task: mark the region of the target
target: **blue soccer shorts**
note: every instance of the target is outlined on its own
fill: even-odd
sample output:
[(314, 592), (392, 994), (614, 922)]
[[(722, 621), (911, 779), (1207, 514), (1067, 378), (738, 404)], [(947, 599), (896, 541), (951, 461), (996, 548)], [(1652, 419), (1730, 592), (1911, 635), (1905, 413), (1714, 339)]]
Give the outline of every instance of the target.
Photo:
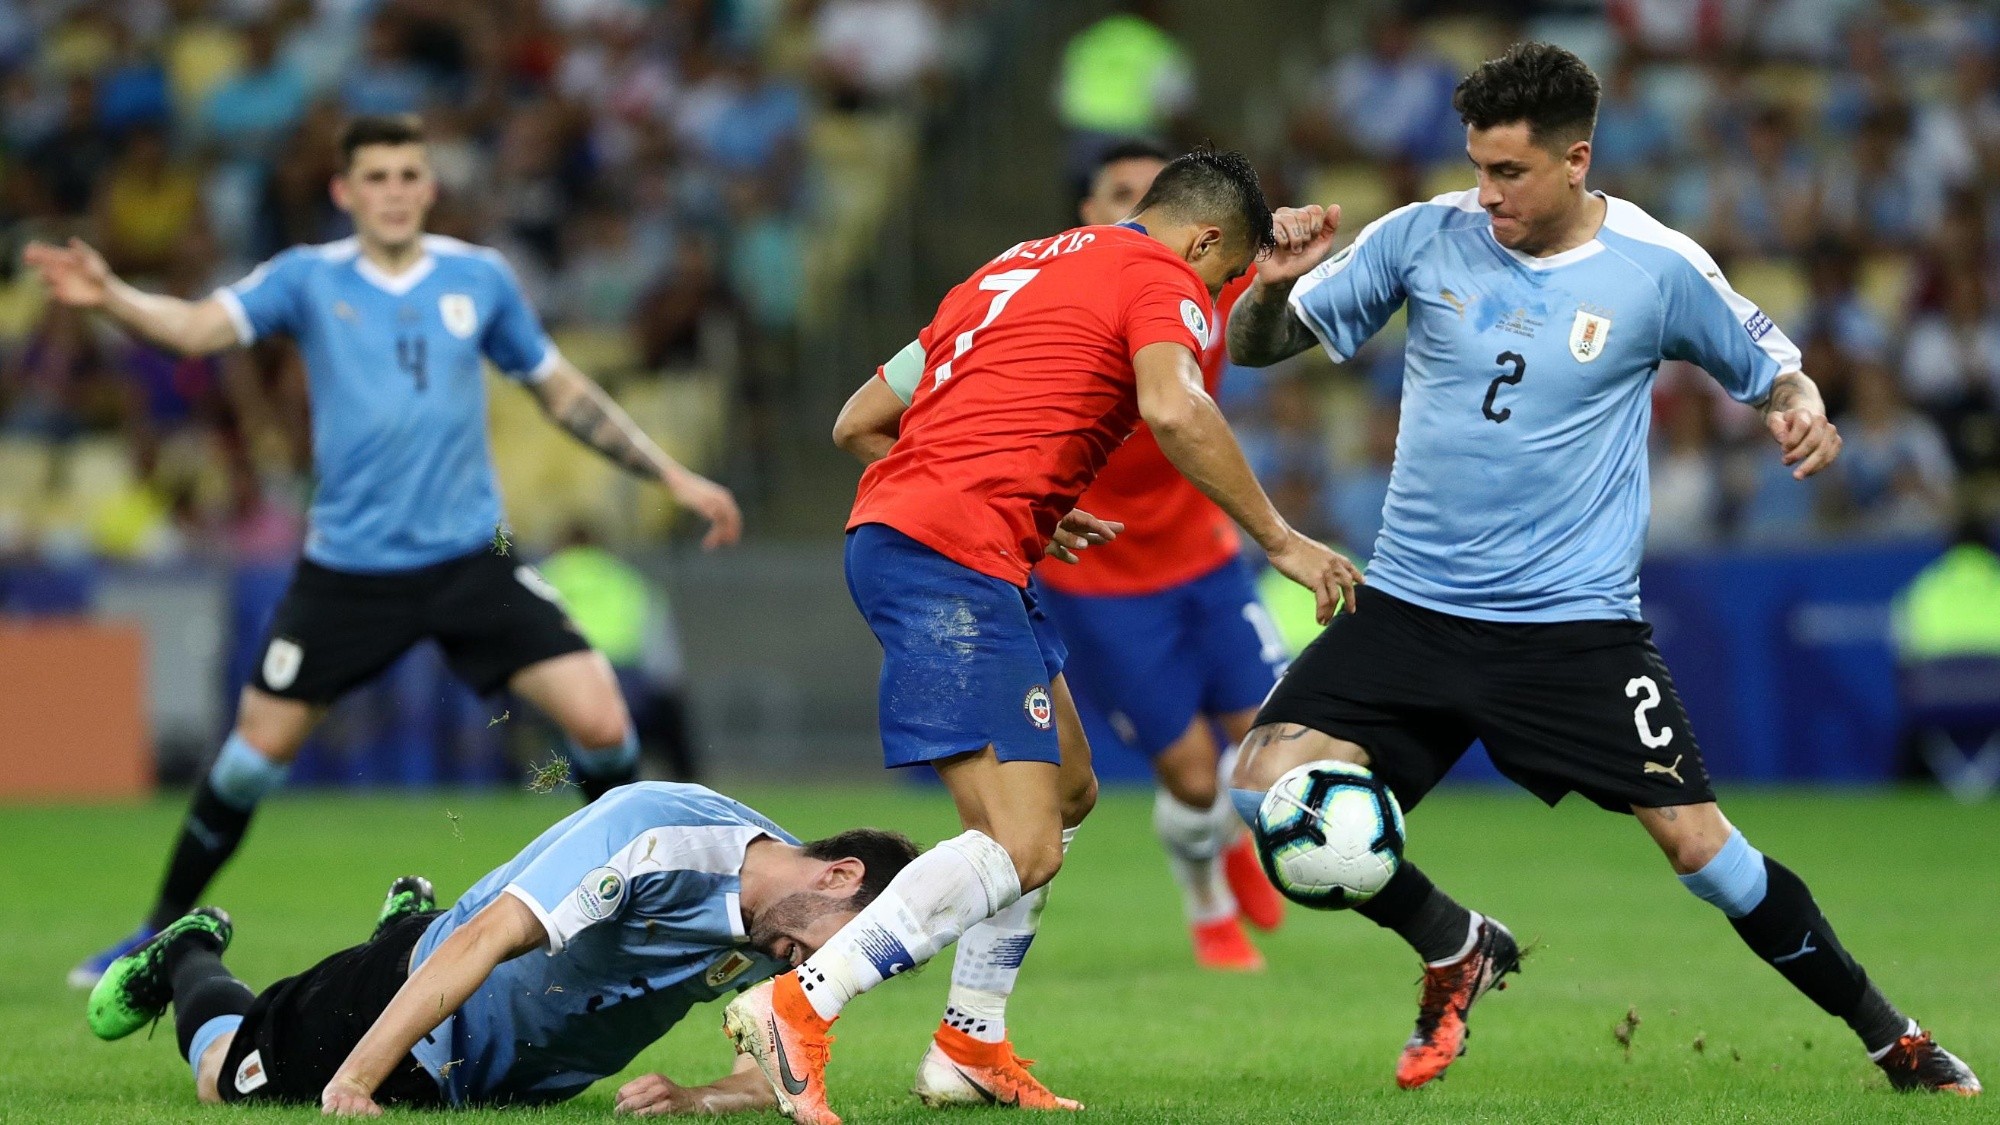
[(1064, 668), (1065, 650), (1054, 625), (1038, 606), (1035, 586), (1024, 589), (964, 566), (884, 524), (865, 524), (847, 533), (844, 567), (851, 596), (884, 650), (878, 711), (886, 766), (893, 768), (930, 763), (992, 746), (999, 761), (1061, 762), (1051, 684)]
[(1239, 557), (1204, 575), (1155, 594), (1128, 596), (1082, 596), (1043, 588), (1043, 602), (1071, 655), (1066, 678), (1081, 711), (1102, 716), (1106, 726), (1135, 751), (1151, 758), (1167, 748), (1201, 715), (1219, 716), (1259, 707), (1285, 669), (1289, 652), (1258, 597), (1244, 561)]

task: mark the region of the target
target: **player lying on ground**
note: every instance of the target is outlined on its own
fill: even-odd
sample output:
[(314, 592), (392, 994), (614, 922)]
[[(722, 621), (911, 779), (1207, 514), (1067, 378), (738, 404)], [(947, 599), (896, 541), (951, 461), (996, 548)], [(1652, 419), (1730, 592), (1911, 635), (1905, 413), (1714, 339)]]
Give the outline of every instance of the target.
[[(696, 785), (644, 782), (623, 787), (553, 826), (439, 915), (421, 878), (397, 880), (373, 937), (255, 995), (222, 966), (232, 930), (228, 916), (210, 907), (192, 912), (108, 967), (89, 999), (88, 1025), (102, 1039), (128, 1036), (172, 1007), (179, 1049), (189, 1061), (201, 1101), (317, 1102), (333, 1114), (372, 1115), (383, 1105), (544, 1104), (569, 1098), (623, 1067), (695, 1006), (798, 964), (877, 896), (917, 851), (899, 834), (863, 828), (804, 844), (747, 806)], [(619, 1108), (634, 1112), (721, 1111), (774, 1105), (769, 1083), (745, 1060), (734, 1073), (709, 1087), (683, 1088), (660, 1076), (641, 1078), (620, 1089)]]
[(909, 408), (885, 383), (869, 382), (841, 414), (835, 439), (868, 464), (850, 519), (845, 565), (851, 593), (884, 649), (879, 699), (886, 764), (934, 768), (953, 798), (966, 831), (923, 855), (802, 968), (747, 993), (725, 1011), (725, 1025), (777, 1089), (780, 1106), (798, 1122), (836, 1124), (825, 1090), (829, 1026), (847, 1001), (961, 940), (944, 1017), (919, 1068), (915, 1092), (929, 1105), (996, 1102), (1030, 1108), (1077, 1108), (1030, 1076), (1005, 1036), (1005, 1008), (1071, 834), (1096, 800), (1088, 747), (1063, 676), (1064, 649), (1037, 603), (1031, 573), (1052, 538), (1071, 551), (1102, 523), (1060, 528), (1109, 454), (1143, 419), (1174, 464), (1255, 537), (1284, 574), (1314, 590), (1323, 616), (1359, 576), (1348, 562), (1290, 527), (1269, 502), (1203, 385), (1199, 357), (1209, 342), (1213, 296), (1274, 241), (1270, 213), (1253, 171), (1239, 154), (1202, 151), (1166, 165), (1126, 225), (1077, 229), (1011, 247), (948, 294), (918, 340), (923, 353)]
[(331, 181), (332, 198), (354, 222), (353, 238), (283, 252), (234, 285), (196, 303), (137, 291), (114, 276), (88, 246), (30, 244), (23, 255), (57, 301), (100, 311), (134, 334), (180, 355), (207, 355), (276, 335), (290, 335), (304, 355), (312, 413), (315, 489), (304, 555), (271, 625), (264, 658), (241, 696), (236, 725), (198, 787), (153, 908), (136, 935), (78, 965), (71, 984), (87, 988), (109, 962), (188, 910), (237, 848), (261, 799), (275, 788), (327, 707), (427, 636), (436, 638), (455, 674), (483, 696), (505, 687), (547, 713), (564, 732), (586, 797), (635, 777), (638, 744), (611, 666), (588, 646), (532, 567), (498, 549), (503, 517), (489, 450), (482, 357), (531, 389), (553, 421), (633, 474), (656, 482), (711, 523), (705, 546), (733, 543), (741, 519), (730, 493), (668, 458), (602, 390), (555, 349), (498, 252), (422, 232), (437, 189), (414, 117), (364, 117), (347, 124), (339, 140), (342, 171)]
[[(1074, 563), (1044, 561), (1035, 571), (1045, 607), (1070, 654), (1063, 669), (1091, 747), (1122, 746), (1152, 762), (1158, 784), (1153, 821), (1181, 894), (1198, 964), (1221, 970), (1260, 970), (1264, 960), (1243, 931), (1242, 918), (1266, 930), (1282, 920), (1283, 900), (1263, 873), (1254, 846), (1223, 792), (1234, 753), (1290, 655), (1250, 581), (1236, 527), (1219, 507), (1179, 473), (1143, 423), (1110, 457), (1077, 506), (1122, 528), (1116, 540), (1080, 555)], [(1114, 225), (1130, 213), (1169, 158), (1144, 141), (1112, 147), (1102, 158), (1078, 211), (1085, 225)], [(883, 381), (906, 404), (923, 361), (914, 344)], [(1200, 359), (1206, 392), (1216, 395), (1227, 356), (1220, 332), (1214, 332)], [(1219, 292), (1214, 323), (1221, 325), (1255, 274), (1254, 268)]]
[[(1321, 343), (1336, 362), (1350, 356), (1402, 306), (1409, 312), (1401, 427), (1381, 533), (1357, 611), (1334, 622), (1293, 664), (1262, 710), (1238, 764), (1235, 795), (1246, 820), (1278, 777), (1308, 760), (1335, 759), (1367, 765), (1412, 808), (1477, 737), (1503, 773), (1552, 805), (1570, 791), (1639, 819), (1690, 891), (1724, 912), (1748, 946), (1816, 1004), (1847, 1022), (1896, 1088), (1978, 1092), (1977, 1078), (1886, 999), (1843, 947), (1799, 876), (1758, 852), (1719, 810), (1684, 710), (1640, 612), (1638, 574), (1648, 510), (1646, 450), (1653, 372), (1667, 358), (1699, 363), (1737, 400), (1759, 406), (1786, 463), (1800, 480), (1832, 464), (1842, 445), (1795, 347), (1756, 306), (1732, 291), (1708, 253), (1628, 202), (1586, 190), (1599, 83), (1581, 60), (1557, 47), (1527, 43), (1480, 67), (1456, 91), (1478, 187), (1392, 211), (1325, 262), (1339, 212), (1328, 213), (1312, 247), (1273, 255), (1230, 319), (1229, 348), (1237, 362), (1263, 366)], [(1519, 964), (1517, 944), (1504, 926), (1458, 905), (1409, 861), (1359, 912), (1409, 941), (1427, 966), (1418, 1020), (1396, 1071), (1400, 1086), (1417, 1087), (1441, 1075), (1464, 1049), (1468, 1008)]]

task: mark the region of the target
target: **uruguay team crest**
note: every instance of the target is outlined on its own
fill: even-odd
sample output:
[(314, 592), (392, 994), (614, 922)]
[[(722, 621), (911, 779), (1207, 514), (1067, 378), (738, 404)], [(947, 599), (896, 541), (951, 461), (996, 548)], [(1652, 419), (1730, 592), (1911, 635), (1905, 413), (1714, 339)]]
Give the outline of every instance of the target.
[(1050, 694), (1045, 686), (1037, 685), (1028, 692), (1024, 700), (1024, 712), (1031, 723), (1039, 730), (1048, 730), (1052, 725), (1053, 712)]
[(721, 989), (741, 975), (753, 965), (753, 959), (738, 950), (731, 950), (711, 965), (704, 977), (705, 984), (712, 989)]
[(1591, 363), (1603, 353), (1612, 324), (1610, 317), (1579, 308), (1576, 315), (1569, 338), (1569, 347), (1574, 358), (1580, 363)]
[(439, 311), (445, 328), (454, 336), (460, 339), (469, 339), (477, 329), (477, 313), (472, 299), (469, 295), (461, 293), (446, 293), (439, 298)]
[(267, 648), (262, 665), (262, 675), (267, 686), (274, 690), (283, 691), (294, 683), (302, 665), (303, 649), (297, 642), (283, 638), (273, 638)]

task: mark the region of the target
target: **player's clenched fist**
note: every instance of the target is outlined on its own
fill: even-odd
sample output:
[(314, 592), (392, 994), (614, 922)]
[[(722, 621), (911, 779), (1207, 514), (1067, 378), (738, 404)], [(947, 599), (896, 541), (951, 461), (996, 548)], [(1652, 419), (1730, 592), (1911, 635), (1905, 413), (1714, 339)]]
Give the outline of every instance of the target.
[(1327, 256), (1338, 228), (1341, 211), (1338, 206), (1326, 207), (1310, 205), (1302, 208), (1281, 207), (1273, 212), (1274, 248), (1258, 264), (1259, 283), (1284, 284), (1294, 281), (1308, 272)]
[(1821, 412), (1804, 408), (1797, 408), (1768, 415), (1767, 424), (1774, 438), (1782, 447), (1784, 464), (1795, 467), (1793, 473), (1795, 479), (1803, 480), (1831, 464), (1837, 457), (1842, 445), (1842, 439), (1835, 425)]
[(1363, 580), (1362, 574), (1351, 561), (1323, 544), (1292, 530), (1284, 547), (1268, 556), (1271, 565), (1287, 577), (1315, 593), (1318, 620), (1321, 625), (1329, 623), (1342, 606), (1354, 611), (1354, 590)]
[(382, 1115), (382, 1109), (371, 1097), (342, 1082), (337, 1081), (326, 1087), (322, 1095), (322, 1115), (345, 1117), (377, 1117)]
[(71, 238), (67, 245), (61, 247), (37, 241), (29, 243), (23, 250), (23, 262), (37, 271), (51, 295), (59, 302), (75, 306), (94, 307), (103, 304), (107, 296), (111, 274), (107, 264), (99, 253), (79, 239)]

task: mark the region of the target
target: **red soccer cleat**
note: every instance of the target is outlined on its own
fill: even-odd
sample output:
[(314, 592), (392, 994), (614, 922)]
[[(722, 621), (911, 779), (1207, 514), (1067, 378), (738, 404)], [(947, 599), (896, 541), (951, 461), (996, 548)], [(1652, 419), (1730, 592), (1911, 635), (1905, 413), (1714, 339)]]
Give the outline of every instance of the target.
[(1260, 930), (1273, 931), (1282, 923), (1285, 909), (1285, 900), (1266, 874), (1257, 854), (1255, 842), (1251, 834), (1247, 831), (1221, 853), (1224, 876), (1244, 918)]
[(1027, 1070), (1034, 1062), (1017, 1057), (1010, 1042), (988, 1043), (941, 1024), (920, 1064), (912, 1092), (928, 1107), (939, 1108), (962, 1105), (990, 1105), (1039, 1110), (1081, 1110), (1081, 1102), (1055, 1095)]
[(827, 1033), (832, 1021), (821, 1019), (804, 995), (796, 973), (788, 973), (746, 991), (724, 1010), (724, 1029), (739, 1051), (753, 1059), (775, 1092), (780, 1110), (800, 1125), (840, 1125), (841, 1119), (831, 1109), (826, 1097), (825, 1074), (833, 1038)]
[(1235, 972), (1256, 972), (1265, 969), (1265, 961), (1261, 954), (1249, 941), (1237, 915), (1208, 922), (1192, 924), (1191, 931), (1196, 961), (1203, 969)]
[(1467, 1034), (1466, 1018), (1472, 1005), (1490, 989), (1505, 988), (1504, 976), (1520, 969), (1520, 951), (1510, 932), (1497, 921), (1481, 918), (1471, 951), (1451, 962), (1426, 967), (1416, 1026), (1400, 1057), (1396, 1077), (1398, 1086), (1412, 1090), (1438, 1078), (1464, 1051)]

